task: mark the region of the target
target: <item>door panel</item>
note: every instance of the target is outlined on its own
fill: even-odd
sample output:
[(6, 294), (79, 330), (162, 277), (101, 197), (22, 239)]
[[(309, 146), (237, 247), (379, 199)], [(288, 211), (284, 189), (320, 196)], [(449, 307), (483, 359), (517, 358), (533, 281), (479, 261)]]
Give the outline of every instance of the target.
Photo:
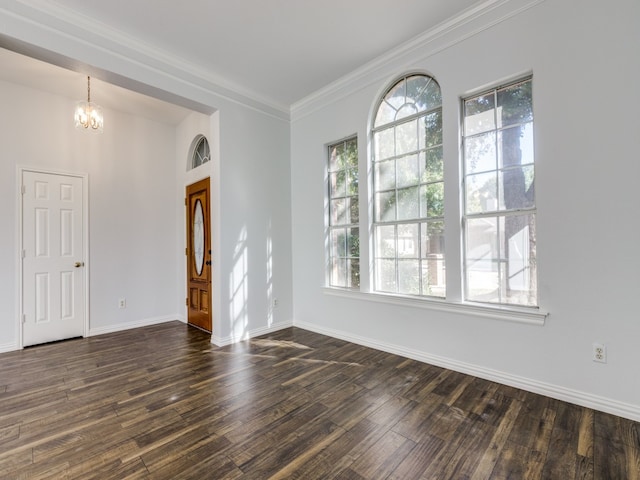
[(22, 300), (24, 317), (23, 330), (23, 346), (81, 336), (85, 333), (83, 269), (84, 264), (83, 227), (83, 216), (84, 180), (80, 177), (24, 171), (22, 179), (23, 189), (22, 220), (23, 228), (23, 296)]
[(212, 331), (211, 303), (211, 257), (209, 191), (210, 186), (209, 177), (187, 187), (186, 191), (187, 225), (187, 289), (188, 323), (210, 332)]

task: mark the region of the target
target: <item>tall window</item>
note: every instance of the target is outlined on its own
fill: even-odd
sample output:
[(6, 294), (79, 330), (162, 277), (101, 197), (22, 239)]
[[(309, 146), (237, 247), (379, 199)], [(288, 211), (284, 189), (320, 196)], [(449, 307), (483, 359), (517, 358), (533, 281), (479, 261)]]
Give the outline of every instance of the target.
[(444, 200), (441, 91), (438, 83), (429, 76), (416, 74), (403, 77), (386, 92), (378, 106), (372, 130), (373, 139), (374, 251), (375, 291), (400, 294), (445, 297), (444, 236)]
[(465, 187), (464, 213), (465, 293), (466, 300), (492, 303), (531, 306), (537, 306), (536, 237), (532, 92), (532, 79), (528, 78), (516, 83), (493, 89), (463, 100), (464, 183)]
[(329, 284), (336, 287), (353, 288), (360, 288), (360, 268), (359, 249), (360, 245), (359, 224), (358, 187), (358, 160), (357, 139), (354, 137), (329, 146), (328, 153), (328, 170), (329, 226)]

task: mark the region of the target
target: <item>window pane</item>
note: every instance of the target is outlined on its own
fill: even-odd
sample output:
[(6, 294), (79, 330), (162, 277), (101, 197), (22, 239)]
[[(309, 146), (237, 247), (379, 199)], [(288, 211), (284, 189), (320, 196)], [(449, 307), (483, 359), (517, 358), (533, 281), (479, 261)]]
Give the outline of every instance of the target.
[(502, 303), (525, 305), (535, 305), (537, 296), (536, 247), (535, 214), (513, 215), (500, 218), (501, 227), (500, 231), (503, 237), (501, 241), (503, 251), (502, 253), (503, 273), (501, 280), (501, 287), (503, 294)]
[(359, 201), (357, 196), (355, 196), (348, 199), (349, 203), (350, 221), (351, 224), (357, 224), (359, 221)]
[(374, 128), (375, 127), (381, 126), (394, 121), (396, 114), (396, 109), (383, 100), (378, 110), (374, 124)]
[(346, 168), (355, 169), (357, 172), (358, 163), (357, 139), (353, 138), (353, 139), (345, 141), (345, 161), (344, 163)]
[(466, 223), (466, 257), (468, 261), (473, 262), (481, 259), (493, 261), (499, 259), (498, 232), (498, 223), (496, 218), (481, 218), (477, 219), (468, 219)]
[(375, 163), (374, 178), (375, 187), (377, 191), (393, 189), (396, 185), (395, 164), (395, 160), (388, 160), (390, 161), (378, 162)]
[(410, 102), (415, 103), (418, 111), (423, 111), (426, 107), (426, 99), (425, 95), (427, 86), (431, 80), (430, 78), (423, 75), (414, 75), (406, 79), (406, 93), (407, 101)]
[(386, 259), (379, 259), (375, 261), (376, 273), (376, 290), (385, 292), (396, 293), (397, 289), (396, 277), (396, 263), (395, 259), (388, 260)]
[[(425, 116), (423, 121), (424, 129), (424, 137), (421, 136), (421, 148), (427, 148), (437, 146), (442, 144), (442, 113), (440, 109)], [(425, 143), (422, 146), (423, 138)]]
[(437, 147), (430, 149), (420, 155), (421, 178), (423, 182), (429, 182), (438, 181), (443, 179), (443, 158), (442, 147)]
[(496, 133), (493, 131), (487, 133), (471, 137), (467, 137), (464, 142), (465, 170), (467, 175), (474, 173), (490, 171), (497, 169), (496, 148)]
[(359, 228), (351, 228), (347, 230), (347, 241), (346, 252), (347, 256), (354, 257), (359, 257), (359, 249), (360, 245), (359, 232)]
[(397, 125), (395, 129), (396, 133), (395, 137), (396, 147), (396, 155), (402, 155), (408, 153), (414, 152), (418, 150), (418, 120), (414, 120)]
[(532, 164), (534, 159), (533, 142), (533, 125), (531, 123), (523, 125), (509, 128), (499, 132), (498, 137), (498, 163), (499, 167)]
[(515, 124), (527, 122), (533, 120), (531, 86), (531, 79), (527, 81), (498, 90), (497, 97), (500, 127), (504, 127)]
[(439, 106), (442, 104), (441, 93), (440, 87), (436, 81), (430, 78), (430, 81), (425, 92), (423, 96), (425, 100), (424, 101), (426, 105), (426, 109), (430, 110), (431, 109)]
[(343, 287), (347, 287), (347, 261), (343, 259), (339, 258), (333, 258), (331, 262), (330, 282), (332, 286)]
[(397, 226), (398, 237), (397, 240), (397, 252), (399, 258), (419, 258), (419, 248), (420, 244), (419, 231), (419, 224), (403, 224)]
[(393, 107), (397, 110), (406, 103), (406, 81), (402, 80), (392, 87), (389, 92), (385, 95), (384, 100)]
[(346, 233), (345, 229), (339, 228), (337, 229), (332, 229), (330, 235), (330, 251), (332, 257), (346, 257)]
[(329, 160), (329, 166), (328, 168), (330, 172), (334, 172), (341, 168), (339, 164), (341, 157), (341, 153), (343, 148), (343, 144), (341, 143), (330, 147)]
[(346, 199), (341, 199), (331, 200), (330, 205), (330, 221), (331, 225), (342, 225), (348, 223), (348, 213), (346, 207)]
[(394, 128), (388, 128), (375, 133), (374, 135), (375, 155), (376, 160), (382, 160), (394, 156), (395, 152), (395, 133)]
[(376, 226), (376, 257), (383, 258), (396, 258), (396, 243), (395, 226), (390, 225), (388, 226)]
[(466, 176), (466, 214), (479, 213), (497, 210), (498, 205), (497, 190), (497, 180), (495, 172)]
[(347, 260), (347, 279), (349, 283), (346, 285), (349, 287), (356, 288), (360, 287), (360, 264), (359, 260), (355, 259)]
[(401, 187), (417, 185), (419, 181), (419, 172), (418, 155), (412, 155), (403, 157), (397, 159), (397, 187)]
[(520, 168), (511, 168), (499, 173), (500, 199), (500, 210), (524, 209), (534, 206), (534, 169), (532, 165)]
[(419, 187), (412, 187), (398, 190), (398, 220), (419, 218)]
[(344, 197), (346, 192), (345, 188), (346, 184), (346, 174), (344, 170), (340, 170), (336, 172), (329, 175), (330, 179), (330, 194), (331, 198), (340, 197)]
[(497, 303), (500, 299), (498, 264), (497, 262), (485, 259), (478, 259), (474, 260), (467, 260), (466, 271), (467, 299), (473, 301)]
[(495, 123), (495, 115), (494, 108), (495, 104), (493, 92), (485, 95), (480, 96), (469, 99), (464, 102), (465, 115), (464, 122), (464, 134), (467, 136), (491, 130), (496, 128)]
[(423, 294), (434, 296), (444, 297), (446, 292), (445, 262), (444, 253), (444, 222), (440, 221), (426, 222), (421, 224), (421, 248), (422, 268), (422, 284)]
[(421, 224), (421, 258), (429, 258), (430, 255), (444, 255), (444, 221), (433, 221), (431, 222), (426, 222)]
[(418, 111), (415, 104), (411, 103), (410, 103), (403, 105), (398, 111), (396, 115), (396, 120), (401, 120), (401, 119), (409, 117), (418, 113)]
[(396, 219), (396, 202), (395, 191), (388, 192), (383, 192), (376, 194), (376, 221), (392, 221)]
[(404, 294), (415, 295), (420, 294), (420, 262), (417, 260), (409, 260), (403, 259), (398, 261), (398, 293)]
[(467, 221), (467, 250), (466, 254), (467, 290), (469, 300), (530, 306), (536, 304), (537, 292), (535, 214), (502, 216), (496, 219), (476, 219)]
[(443, 182), (438, 182), (421, 187), (422, 194), (421, 195), (421, 213), (424, 218), (426, 212), (427, 217), (444, 217), (444, 186)]
[(350, 169), (346, 171), (346, 195), (357, 195), (358, 191), (358, 171), (354, 169)]

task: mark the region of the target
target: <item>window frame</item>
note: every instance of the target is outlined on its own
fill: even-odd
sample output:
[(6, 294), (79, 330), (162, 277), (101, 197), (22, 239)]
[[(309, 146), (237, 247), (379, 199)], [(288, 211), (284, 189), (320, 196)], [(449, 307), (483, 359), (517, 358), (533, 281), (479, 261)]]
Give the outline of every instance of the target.
[[(531, 94), (531, 117), (528, 121), (499, 126), (497, 110), (499, 110), (498, 99), (499, 92), (518, 85), (530, 82), (530, 87), (533, 92), (533, 74), (528, 74), (460, 97), (460, 157), (461, 201), (460, 209), (461, 227), (460, 233), (462, 266), (461, 270), (462, 292), (462, 302), (504, 308), (538, 309), (540, 302), (537, 286), (538, 281), (537, 268), (537, 250), (534, 243), (533, 264), (535, 264), (534, 279), (536, 290), (534, 294), (534, 304), (526, 304), (504, 301), (502, 291), (502, 267), (509, 265), (508, 260), (503, 258), (504, 242), (501, 236), (501, 224), (509, 217), (529, 215), (533, 217), (534, 230), (537, 223), (537, 211), (535, 189), (535, 177), (536, 163), (534, 143), (535, 117), (533, 110), (533, 94)], [(498, 249), (497, 262), (498, 289), (500, 301), (487, 301), (471, 298), (469, 275), (468, 229), (469, 220), (484, 220), (496, 219), (496, 236), (494, 240)], [(502, 173), (529, 166), (533, 172), (533, 198), (530, 206), (511, 208), (501, 206), (501, 194), (504, 187), (499, 180)], [(499, 138), (501, 133), (527, 124), (531, 124), (531, 162), (514, 166), (500, 165)], [(468, 139), (476, 138), (492, 132), (495, 137), (495, 161), (494, 168), (477, 172), (467, 172), (466, 148)], [(496, 207), (484, 211), (469, 212), (468, 183), (469, 177), (493, 174), (496, 180)], [(477, 99), (488, 95), (493, 95), (493, 128), (467, 134), (466, 129), (466, 103), (470, 100)]]
[[(412, 71), (397, 77), (387, 85), (375, 103), (373, 108), (369, 131), (371, 149), (369, 166), (371, 170), (369, 200), (372, 204), (370, 227), (371, 276), (370, 285), (373, 293), (424, 299), (436, 299), (441, 300), (446, 298), (446, 283), (444, 271), (445, 254), (444, 249), (444, 227), (445, 223), (444, 206), (443, 107), (441, 87), (434, 76), (424, 72)], [(422, 121), (426, 123), (430, 116), (439, 119), (439, 142), (429, 144), (425, 130), (424, 138), (420, 139), (420, 131), (416, 132), (415, 147), (398, 153), (398, 130), (414, 121), (419, 130)], [(427, 105), (411, 114), (405, 114), (398, 118), (399, 111), (407, 106), (409, 79), (421, 77), (427, 81), (417, 97), (424, 95), (428, 97), (427, 91), (431, 85), (437, 85), (438, 105)], [(401, 206), (400, 192), (416, 189), (418, 196), (417, 215), (400, 219), (399, 210)], [(398, 181), (398, 163), (415, 156), (418, 175), (415, 182), (404, 185)], [(400, 226), (409, 230), (415, 227), (417, 231), (413, 244), (417, 244), (417, 254), (404, 256), (399, 251)], [(401, 268), (402, 262), (417, 262), (417, 292), (406, 292), (407, 283), (403, 283)], [(393, 137), (393, 153), (377, 159), (377, 146), (376, 134), (391, 130)], [(393, 162), (393, 186), (379, 186), (376, 183), (378, 165)], [(430, 215), (431, 206), (422, 197), (426, 195), (430, 188), (439, 186), (440, 190), (441, 210), (439, 215)], [(439, 150), (440, 176), (435, 180), (428, 177), (427, 166), (421, 165), (420, 160), (426, 162), (429, 155)], [(393, 229), (393, 246), (394, 255), (390, 256), (382, 254), (380, 233), (386, 226)], [(440, 224), (440, 237), (441, 251), (435, 254), (427, 254), (430, 250), (427, 245), (431, 239), (427, 233), (431, 226)], [(392, 219), (385, 219), (378, 213), (379, 203), (384, 194), (391, 194), (394, 213)], [(382, 263), (393, 263), (394, 276), (393, 289), (386, 289), (382, 287), (381, 273)], [(395, 108), (385, 98), (399, 88), (404, 88), (405, 103)], [(385, 120), (378, 124), (378, 118), (383, 115), (383, 108), (389, 110), (389, 106), (396, 111), (393, 121)], [(437, 285), (430, 283), (430, 278), (441, 278), (441, 283)], [(429, 268), (429, 263), (441, 265), (439, 270)], [(440, 289), (442, 294), (433, 294)]]
[[(361, 289), (361, 278), (362, 266), (360, 252), (360, 220), (361, 216), (359, 203), (360, 187), (359, 148), (357, 135), (351, 135), (340, 140), (329, 143), (325, 146), (325, 205), (325, 232), (326, 246), (325, 250), (326, 266), (326, 275), (325, 284), (329, 288), (333, 288), (357, 291)], [(355, 165), (344, 165), (341, 169), (331, 170), (332, 149), (342, 146), (345, 150), (350, 142), (355, 143)], [(347, 203), (355, 207), (357, 216), (356, 222), (338, 223), (333, 222), (332, 200), (341, 200), (345, 200), (345, 208)], [(344, 172), (345, 182), (344, 195), (332, 195), (332, 174), (336, 174), (340, 171)], [(343, 230), (345, 235), (344, 256), (334, 255), (333, 240), (333, 232)], [(334, 281), (333, 269), (334, 265), (334, 258), (347, 263), (344, 274), (345, 283), (341, 285)], [(356, 193), (349, 194), (347, 180), (350, 172), (355, 172), (356, 186)], [(357, 243), (358, 255), (352, 255), (352, 250), (348, 238), (356, 239)], [(353, 270), (354, 260), (357, 264), (357, 271)], [(353, 283), (354, 275), (357, 280), (357, 284)], [(351, 210), (349, 209), (349, 220), (351, 220)], [(346, 233), (350, 231), (351, 235)]]

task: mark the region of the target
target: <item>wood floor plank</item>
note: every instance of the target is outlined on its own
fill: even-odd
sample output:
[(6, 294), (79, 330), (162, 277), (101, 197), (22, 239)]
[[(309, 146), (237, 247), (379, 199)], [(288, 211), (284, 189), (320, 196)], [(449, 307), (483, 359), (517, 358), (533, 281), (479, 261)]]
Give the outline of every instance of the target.
[(0, 478), (5, 479), (263, 479), (471, 479), (603, 479), (640, 480), (640, 424), (631, 421), (297, 328), (289, 328), (251, 340), (219, 348), (210, 344), (210, 336), (176, 321), (133, 330), (39, 346), (0, 355)]

